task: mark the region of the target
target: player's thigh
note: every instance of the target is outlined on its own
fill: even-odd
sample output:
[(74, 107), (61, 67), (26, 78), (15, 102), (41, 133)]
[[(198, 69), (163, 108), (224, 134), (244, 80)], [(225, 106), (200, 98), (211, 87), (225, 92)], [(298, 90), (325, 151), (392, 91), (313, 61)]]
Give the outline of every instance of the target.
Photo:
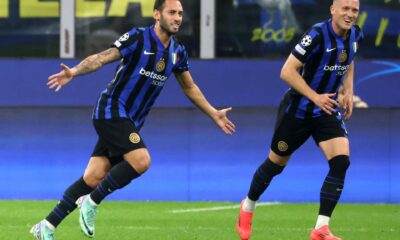
[(345, 124), (341, 117), (340, 113), (333, 115), (325, 115), (321, 118), (315, 119), (314, 123), (315, 127), (315, 130), (312, 135), (315, 141), (321, 149), (328, 160), (338, 155), (345, 155), (349, 156), (350, 153), (349, 148), (349, 143), (347, 131)]
[(274, 153), (276, 158), (280, 156), (282, 160), (286, 159), (289, 160), (291, 154), (296, 150), (310, 137), (311, 133), (312, 126), (310, 125), (308, 120), (300, 119), (285, 114), (282, 118), (278, 119), (273, 137), (271, 143), (270, 149)]
[(151, 162), (151, 158), (147, 148), (140, 148), (131, 151), (125, 154), (124, 155), (124, 159), (129, 162), (130, 165), (139, 173), (144, 173), (150, 166)]
[(92, 156), (89, 161), (84, 173), (84, 177), (83, 177), (85, 181), (89, 186), (93, 187), (97, 186), (98, 183), (106, 176), (108, 172), (111, 168), (111, 164), (108, 158), (104, 156)]
[(336, 138), (330, 139), (319, 143), (319, 146), (327, 159), (329, 160), (336, 156), (341, 155), (343, 155), (350, 156), (349, 143), (349, 142), (348, 138), (342, 137), (338, 137)]

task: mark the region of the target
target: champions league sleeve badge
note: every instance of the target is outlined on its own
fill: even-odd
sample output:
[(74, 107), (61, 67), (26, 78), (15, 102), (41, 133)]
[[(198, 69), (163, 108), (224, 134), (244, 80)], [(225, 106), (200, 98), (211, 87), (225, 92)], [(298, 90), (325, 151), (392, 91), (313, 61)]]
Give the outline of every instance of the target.
[(310, 45), (311, 45), (312, 41), (312, 39), (310, 35), (306, 35), (306, 37), (305, 35), (301, 41), (301, 45), (305, 46), (306, 47)]
[(128, 40), (129, 38), (129, 33), (128, 32), (126, 33), (119, 38), (118, 41), (122, 42)]
[(126, 33), (120, 37), (117, 41), (114, 42), (115, 46), (119, 48), (120, 46), (121, 48), (122, 44), (121, 42), (123, 42), (129, 39), (129, 35), (130, 36), (128, 32)]

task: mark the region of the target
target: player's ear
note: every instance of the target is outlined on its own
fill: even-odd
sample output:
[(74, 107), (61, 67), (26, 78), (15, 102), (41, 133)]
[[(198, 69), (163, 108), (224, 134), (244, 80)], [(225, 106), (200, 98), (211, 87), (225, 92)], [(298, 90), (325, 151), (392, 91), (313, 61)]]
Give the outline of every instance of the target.
[(159, 22), (160, 16), (160, 11), (157, 9), (156, 8), (153, 12), (153, 17), (157, 23), (158, 20)]
[(335, 9), (334, 2), (330, 7), (330, 11), (331, 15), (334, 15)]

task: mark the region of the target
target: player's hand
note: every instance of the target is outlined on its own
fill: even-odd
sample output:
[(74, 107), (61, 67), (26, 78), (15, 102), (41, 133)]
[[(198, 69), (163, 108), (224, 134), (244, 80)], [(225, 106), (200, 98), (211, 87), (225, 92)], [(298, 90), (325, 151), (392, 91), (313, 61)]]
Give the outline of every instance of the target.
[(336, 112), (335, 108), (338, 106), (338, 102), (332, 98), (337, 94), (335, 93), (326, 93), (324, 94), (318, 94), (316, 98), (313, 102), (319, 107), (326, 113), (330, 115)]
[(55, 91), (58, 92), (62, 87), (63, 86), (72, 80), (73, 76), (73, 74), (70, 68), (64, 64), (62, 63), (61, 65), (62, 69), (59, 73), (52, 75), (48, 78), (48, 82), (47, 84), (50, 90), (51, 89), (56, 88)]
[(227, 108), (219, 110), (216, 111), (215, 116), (212, 117), (215, 122), (224, 133), (228, 135), (232, 135), (235, 131), (235, 126), (227, 117), (227, 112), (232, 110), (232, 108), (230, 107), (228, 108)]
[(353, 94), (345, 94), (339, 98), (339, 105), (342, 110), (343, 111), (344, 119), (347, 120), (351, 117), (353, 109)]

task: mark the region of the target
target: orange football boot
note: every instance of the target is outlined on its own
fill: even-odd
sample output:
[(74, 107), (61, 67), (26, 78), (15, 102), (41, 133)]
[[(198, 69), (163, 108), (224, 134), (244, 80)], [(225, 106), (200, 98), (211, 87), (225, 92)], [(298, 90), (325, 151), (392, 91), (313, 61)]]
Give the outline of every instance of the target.
[(342, 240), (342, 239), (333, 235), (328, 226), (329, 225), (325, 225), (317, 229), (313, 229), (310, 235), (311, 240)]
[(240, 210), (236, 225), (236, 228), (239, 235), (242, 240), (247, 240), (250, 238), (252, 229), (252, 224), (253, 212), (248, 211), (244, 211), (242, 208), (243, 202), (244, 204), (244, 200), (243, 200), (240, 205)]

